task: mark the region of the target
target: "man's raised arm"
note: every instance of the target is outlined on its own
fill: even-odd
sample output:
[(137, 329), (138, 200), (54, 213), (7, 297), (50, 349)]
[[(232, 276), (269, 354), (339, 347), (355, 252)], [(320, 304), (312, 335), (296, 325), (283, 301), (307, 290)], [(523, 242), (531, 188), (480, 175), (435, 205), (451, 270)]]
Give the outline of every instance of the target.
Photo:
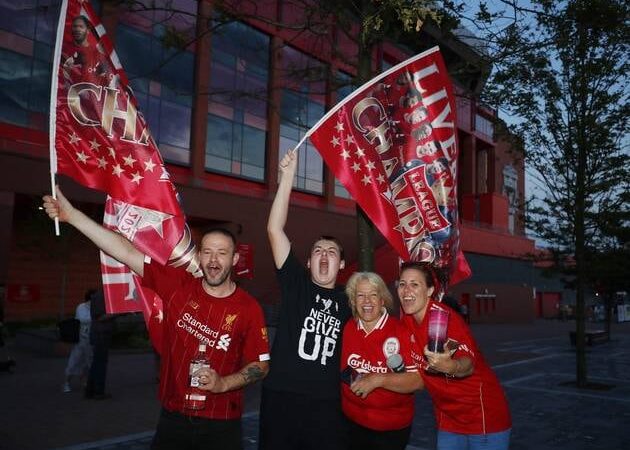
[(290, 196), (297, 167), (298, 158), (296, 149), (292, 149), (284, 156), (280, 162), (280, 181), (278, 187), (270, 212), (268, 220), (267, 229), (275, 264), (277, 268), (282, 267), (289, 253), (291, 244), (284, 230), (287, 220)]
[(100, 249), (122, 263), (126, 265), (138, 275), (143, 277), (144, 261), (144, 254), (138, 250), (123, 236), (100, 225), (80, 211), (72, 206), (62, 193), (58, 185), (56, 188), (57, 200), (49, 195), (43, 197), (43, 207), (51, 219), (58, 217), (61, 222), (66, 222), (74, 227), (88, 238)]

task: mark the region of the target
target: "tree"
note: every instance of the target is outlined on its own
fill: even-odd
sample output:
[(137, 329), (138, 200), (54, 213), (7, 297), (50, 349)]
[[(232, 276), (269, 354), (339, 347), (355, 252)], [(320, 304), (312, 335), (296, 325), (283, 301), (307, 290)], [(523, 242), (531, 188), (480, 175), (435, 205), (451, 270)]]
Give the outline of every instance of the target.
[(628, 92), (625, 86), (628, 69), (628, 8), (626, 2), (614, 0), (570, 0), (558, 2), (547, 0), (533, 0), (530, 13), (525, 10), (521, 27), (514, 24), (504, 36), (503, 58), (498, 65), (492, 81), (491, 100), (504, 107), (521, 120), (512, 129), (525, 143), (525, 161), (538, 185), (543, 187), (543, 193), (532, 199), (529, 214), (529, 225), (536, 235), (548, 243), (559, 261), (573, 260), (574, 264), (568, 269), (575, 275), (576, 305), (576, 380), (579, 387), (587, 386), (585, 342), (585, 288), (588, 282), (589, 245), (603, 236), (603, 224), (627, 207), (627, 198), (623, 194), (629, 188), (627, 133), (629, 112)]

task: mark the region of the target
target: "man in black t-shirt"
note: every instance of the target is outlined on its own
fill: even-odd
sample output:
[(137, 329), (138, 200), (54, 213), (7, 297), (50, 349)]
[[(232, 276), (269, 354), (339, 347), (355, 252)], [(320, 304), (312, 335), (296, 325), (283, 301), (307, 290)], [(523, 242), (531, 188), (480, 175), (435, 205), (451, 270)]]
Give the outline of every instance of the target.
[(336, 285), (338, 271), (344, 267), (343, 250), (341, 245), (334, 237), (322, 236), (312, 246), (306, 269), (292, 252), (290, 242), (284, 230), (287, 219), (290, 195), (297, 166), (297, 153), (292, 149), (280, 162), (281, 179), (269, 216), (267, 228), (281, 289), (282, 299), (278, 326), (271, 354), (270, 372), (263, 385), (260, 420), (260, 450), (302, 450), (315, 449), (340, 450), (345, 448), (344, 420), (340, 408), (339, 362), (341, 347), (341, 330), (351, 314), (344, 291)]

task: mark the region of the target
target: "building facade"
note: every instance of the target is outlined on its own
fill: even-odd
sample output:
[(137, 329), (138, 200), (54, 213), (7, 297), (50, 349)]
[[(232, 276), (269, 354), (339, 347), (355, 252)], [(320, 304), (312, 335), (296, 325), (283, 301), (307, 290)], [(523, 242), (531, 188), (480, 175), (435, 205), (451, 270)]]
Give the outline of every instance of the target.
[[(356, 44), (338, 27), (326, 34), (277, 25), (304, 23), (304, 11), (280, 0), (244, 3), (228, 23), (221, 20), (210, 1), (178, 0), (171, 3), (178, 12), (151, 10), (131, 12), (106, 3), (92, 2), (112, 40), (147, 122), (183, 200), (184, 209), (193, 231), (220, 224), (234, 231), (247, 254), (240, 283), (270, 309), (278, 302), (278, 290), (266, 232), (266, 218), (278, 183), (278, 161), (330, 107), (352, 91)], [(54, 317), (70, 313), (86, 289), (100, 285), (99, 252), (78, 233), (62, 225), (61, 236), (55, 238), (52, 224), (38, 208), (41, 195), (50, 191), (48, 121), (51, 62), (58, 11), (57, 2), (50, 0), (27, 0), (15, 2), (0, 1), (0, 234), (0, 285), (5, 286), (4, 320), (15, 321)], [(385, 41), (373, 51), (373, 68), (376, 73), (438, 43), (454, 81), (457, 97), (458, 133), (460, 148), (458, 196), (462, 226), (462, 245), (473, 270), (472, 278), (452, 288), (451, 295), (468, 307), (471, 321), (527, 321), (536, 316), (533, 266), (528, 257), (534, 253), (534, 242), (525, 236), (523, 221), (524, 167), (511, 143), (495, 131), (496, 113), (475, 101), (489, 70), (480, 54), (463, 42), (426, 26), (411, 47)], [(349, 265), (357, 260), (356, 207), (346, 190), (336, 181), (312, 145), (301, 146), (298, 173), (287, 228), (295, 252), (305, 258), (311, 242), (322, 233), (338, 236), (344, 244)], [(102, 218), (104, 196), (60, 176), (65, 195), (99, 222)], [(390, 283), (396, 278), (397, 260), (390, 247), (376, 235), (376, 268)], [(176, 40), (176, 47), (165, 44)]]

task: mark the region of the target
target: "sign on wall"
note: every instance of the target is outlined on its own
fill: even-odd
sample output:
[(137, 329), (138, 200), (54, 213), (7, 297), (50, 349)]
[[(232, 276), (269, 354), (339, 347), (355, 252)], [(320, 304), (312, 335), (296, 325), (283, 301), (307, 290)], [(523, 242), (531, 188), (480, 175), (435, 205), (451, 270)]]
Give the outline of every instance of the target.
[(239, 254), (239, 260), (235, 268), (235, 273), (238, 278), (247, 279), (253, 279), (254, 275), (254, 249), (253, 244), (244, 244), (242, 243), (237, 245), (237, 251)]
[(17, 303), (32, 303), (37, 302), (41, 299), (40, 292), (40, 286), (36, 284), (27, 284), (11, 283), (7, 285), (7, 289), (6, 298), (8, 302)]

